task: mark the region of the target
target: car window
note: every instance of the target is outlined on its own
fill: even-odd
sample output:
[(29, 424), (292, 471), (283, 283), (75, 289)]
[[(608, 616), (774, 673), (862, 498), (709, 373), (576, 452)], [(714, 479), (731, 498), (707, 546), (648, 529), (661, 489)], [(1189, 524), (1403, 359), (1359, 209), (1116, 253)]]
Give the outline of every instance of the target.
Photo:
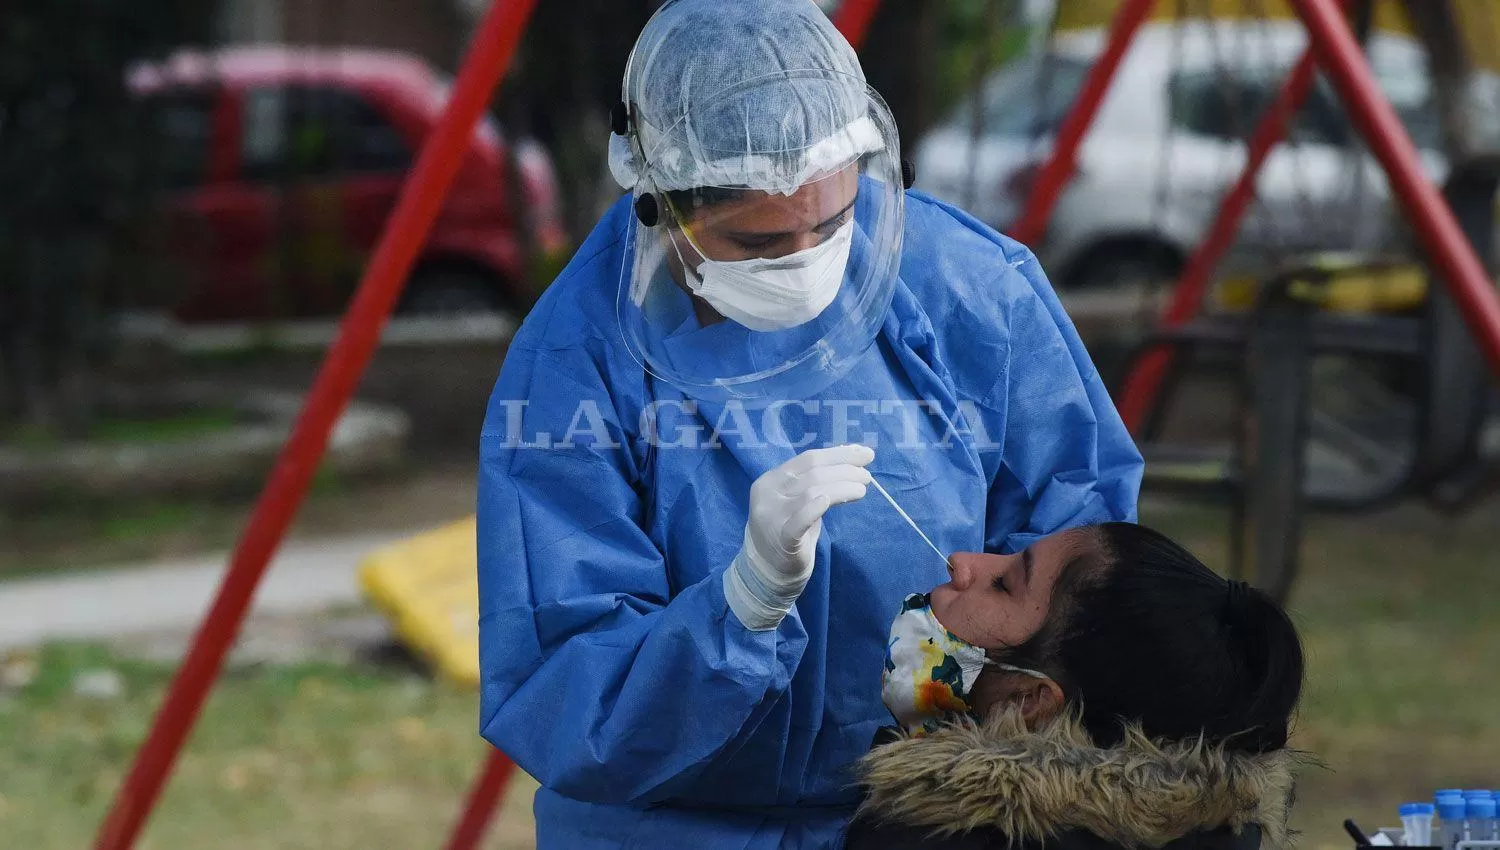
[[(1439, 112), (1424, 58), (1420, 64), (1406, 64), (1390, 67), (1374, 66), (1377, 83), (1419, 149), (1438, 150), (1442, 143)], [(1297, 132), (1307, 134), (1304, 139), (1339, 145), (1347, 144), (1352, 140), (1353, 128), (1341, 99), (1326, 78), (1320, 74), (1315, 92), (1298, 120)]]
[(1442, 128), (1440, 114), (1424, 55), (1415, 63), (1373, 63), (1377, 81), (1411, 135), (1414, 142), (1420, 149), (1439, 150), (1442, 145)]
[(351, 173), (383, 173), (404, 171), (410, 165), (411, 153), (400, 133), (358, 93), (331, 87), (309, 86), (272, 86), (252, 88), (245, 93), (241, 168), (246, 179), (256, 181), (327, 176)]
[[(1263, 113), (1275, 99), (1285, 82), (1285, 73), (1239, 69), (1219, 68), (1178, 73), (1171, 82), (1170, 100), (1172, 126), (1181, 131), (1222, 140), (1239, 140), (1249, 135)], [(1347, 122), (1331, 87), (1320, 75), (1313, 90), (1298, 111), (1289, 130), (1289, 138), (1298, 142), (1342, 146), (1347, 140)]]
[[(1222, 140), (1237, 140), (1245, 138), (1284, 85), (1289, 68), (1267, 73), (1233, 69), (1218, 69), (1179, 73), (1173, 78), (1170, 96), (1172, 126), (1180, 131)], [(1326, 78), (1320, 74), (1312, 91), (1296, 115), (1289, 131), (1290, 140), (1301, 143), (1343, 146), (1351, 142), (1352, 127), (1338, 95)], [(1428, 89), (1402, 79), (1386, 78), (1379, 80), (1419, 148), (1433, 148), (1438, 144), (1439, 130), (1435, 105)]]
[(1260, 112), (1269, 103), (1265, 84), (1227, 67), (1176, 73), (1168, 83), (1171, 124), (1177, 130), (1214, 139), (1231, 140), (1243, 138), (1249, 131)]
[[(1074, 100), (1088, 71), (1089, 63), (1073, 58), (1049, 54), (1029, 55), (1015, 60), (989, 78), (984, 93), (983, 134), (990, 136), (1030, 138), (1054, 132)], [(949, 122), (960, 127), (971, 126), (972, 108), (966, 97)]]
[[(1335, 91), (1323, 75), (1319, 74), (1316, 79), (1314, 88), (1296, 115), (1290, 131), (1290, 138), (1296, 142), (1341, 146), (1350, 143), (1351, 126)], [(1285, 79), (1273, 79), (1264, 86), (1261, 111), (1270, 106)]]
[(149, 95), (140, 102), (142, 113), (153, 136), (154, 154), (151, 164), (151, 178), (155, 186), (166, 189), (182, 189), (201, 185), (207, 178), (213, 127), (214, 92), (209, 91), (180, 90)]

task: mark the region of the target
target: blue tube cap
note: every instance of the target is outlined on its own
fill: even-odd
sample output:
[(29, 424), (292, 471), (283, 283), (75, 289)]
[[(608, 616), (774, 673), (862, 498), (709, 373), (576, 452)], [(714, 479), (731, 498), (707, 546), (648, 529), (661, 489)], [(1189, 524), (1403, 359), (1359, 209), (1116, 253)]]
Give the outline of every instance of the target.
[(1492, 796), (1472, 797), (1466, 801), (1466, 817), (1472, 819), (1487, 819), (1496, 817), (1496, 803)]
[(1435, 812), (1435, 806), (1431, 803), (1407, 803), (1399, 806), (1399, 814), (1402, 817), (1415, 816), (1432, 816)]
[(1446, 822), (1451, 822), (1461, 820), (1466, 817), (1467, 804), (1461, 797), (1451, 796), (1445, 796), (1439, 798), (1435, 807), (1439, 817)]

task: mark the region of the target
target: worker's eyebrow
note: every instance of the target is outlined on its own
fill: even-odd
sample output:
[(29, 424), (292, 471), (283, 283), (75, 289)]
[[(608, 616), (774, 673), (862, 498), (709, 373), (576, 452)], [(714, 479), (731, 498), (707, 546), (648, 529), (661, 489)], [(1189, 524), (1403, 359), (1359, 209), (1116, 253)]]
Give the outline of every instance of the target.
[(817, 230), (822, 230), (842, 219), (855, 205), (857, 201), (857, 195), (847, 205), (836, 214), (820, 223), (813, 229)]
[[(792, 231), (763, 232), (751, 231), (731, 231), (726, 234), (731, 239), (750, 241), (761, 241), (770, 242), (791, 237), (796, 233)], [(843, 218), (857, 204), (857, 197), (837, 213), (816, 225), (812, 230), (816, 231), (822, 231)]]

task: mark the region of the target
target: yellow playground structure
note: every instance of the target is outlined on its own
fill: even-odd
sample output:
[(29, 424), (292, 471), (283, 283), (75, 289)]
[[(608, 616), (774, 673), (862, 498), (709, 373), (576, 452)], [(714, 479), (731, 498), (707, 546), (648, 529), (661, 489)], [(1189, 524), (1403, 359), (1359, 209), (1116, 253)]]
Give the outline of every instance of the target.
[(373, 604), (389, 617), (400, 639), (444, 678), (464, 687), (478, 687), (479, 675), (477, 640), (478, 601), (475, 537), (476, 520), (472, 517), (398, 542), (370, 553), (360, 565), (360, 583)]

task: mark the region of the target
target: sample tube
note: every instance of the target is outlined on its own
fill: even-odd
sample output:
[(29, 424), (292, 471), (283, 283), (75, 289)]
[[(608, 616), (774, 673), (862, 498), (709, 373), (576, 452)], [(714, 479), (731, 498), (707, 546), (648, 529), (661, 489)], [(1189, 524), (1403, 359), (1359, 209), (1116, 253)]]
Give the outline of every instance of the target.
[(1466, 802), (1462, 796), (1451, 794), (1442, 794), (1437, 797), (1435, 806), (1440, 823), (1441, 846), (1449, 850), (1456, 850), (1458, 844), (1466, 839), (1465, 828)]
[(1466, 812), (1465, 817), (1468, 839), (1472, 841), (1496, 841), (1495, 831), (1496, 807), (1495, 799), (1486, 791), (1482, 795), (1472, 794), (1466, 798)]
[(1408, 803), (1401, 806), (1399, 810), (1404, 832), (1402, 844), (1406, 846), (1431, 846), (1433, 821), (1435, 806), (1430, 803)]

